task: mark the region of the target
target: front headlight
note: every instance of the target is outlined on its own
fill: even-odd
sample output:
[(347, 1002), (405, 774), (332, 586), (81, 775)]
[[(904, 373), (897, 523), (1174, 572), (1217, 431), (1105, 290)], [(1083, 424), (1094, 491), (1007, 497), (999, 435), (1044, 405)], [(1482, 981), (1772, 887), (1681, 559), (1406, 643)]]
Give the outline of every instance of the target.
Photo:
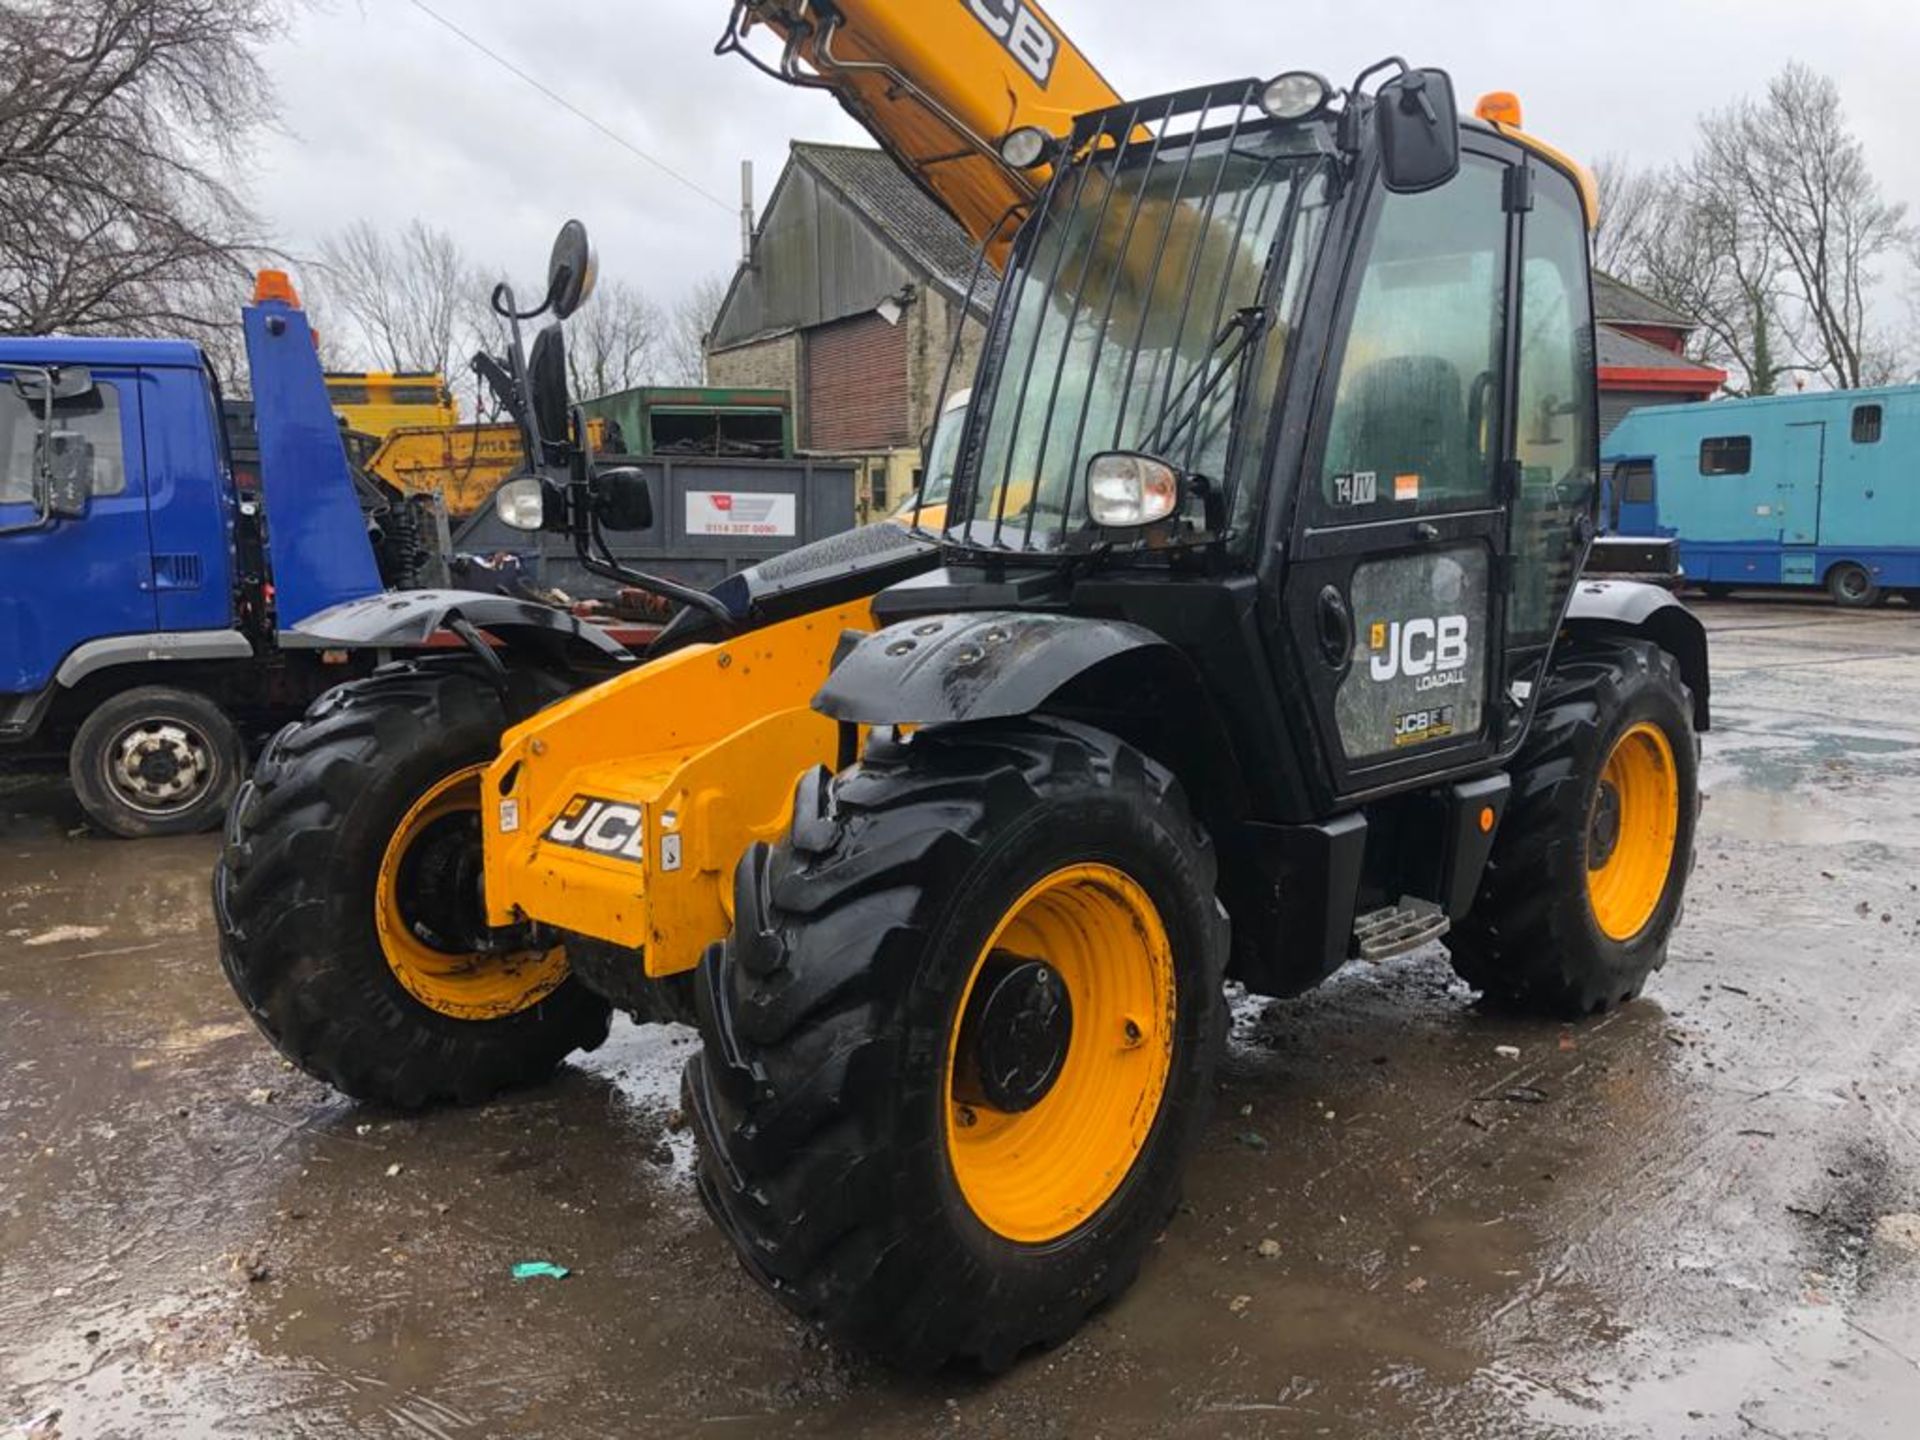
[(1088, 504), (1090, 520), (1100, 528), (1139, 528), (1170, 518), (1179, 507), (1181, 486), (1177, 472), (1164, 462), (1148, 455), (1130, 452), (1108, 452), (1093, 456), (1088, 469)]
[(524, 477), (503, 483), (495, 493), (495, 505), (497, 516), (506, 526), (519, 530), (532, 532), (542, 530), (546, 516), (546, 487), (538, 477)]

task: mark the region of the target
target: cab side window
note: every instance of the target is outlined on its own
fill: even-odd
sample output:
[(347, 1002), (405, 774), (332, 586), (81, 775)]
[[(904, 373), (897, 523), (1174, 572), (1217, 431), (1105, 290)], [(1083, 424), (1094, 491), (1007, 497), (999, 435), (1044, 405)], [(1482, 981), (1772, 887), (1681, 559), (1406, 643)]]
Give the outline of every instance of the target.
[[(100, 382), (86, 395), (56, 400), (53, 409), (54, 430), (76, 436), (91, 451), (94, 498), (121, 495), (126, 489), (124, 446), (119, 396), (116, 387)], [(0, 383), (0, 457), (4, 457), (4, 470), (0, 472), (0, 504), (33, 504), (35, 496), (35, 475), (39, 466), (45, 417), (43, 401), (26, 397), (11, 383)]]
[(1515, 426), (1519, 484), (1512, 515), (1513, 587), (1508, 630), (1515, 644), (1546, 639), (1559, 619), (1580, 558), (1579, 519), (1590, 513), (1596, 483), (1594, 334), (1587, 266), (1588, 242), (1583, 209), (1570, 181), (1536, 166), (1536, 204), (1525, 220)]
[(1456, 180), (1424, 195), (1385, 195), (1342, 362), (1320, 488), (1325, 503), (1339, 513), (1377, 506), (1371, 518), (1425, 510), (1490, 505), (1498, 451), (1495, 434), (1500, 398), (1508, 217), (1503, 202), (1503, 166), (1468, 155)]

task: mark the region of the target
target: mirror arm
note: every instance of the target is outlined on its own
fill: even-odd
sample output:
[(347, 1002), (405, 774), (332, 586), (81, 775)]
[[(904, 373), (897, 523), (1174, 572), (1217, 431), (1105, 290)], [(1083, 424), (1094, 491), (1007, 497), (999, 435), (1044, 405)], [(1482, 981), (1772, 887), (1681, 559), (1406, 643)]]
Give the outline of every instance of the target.
[[(736, 618), (724, 602), (705, 592), (664, 578), (629, 568), (615, 558), (597, 524), (590, 517), (574, 527), (576, 558), (589, 573), (632, 586), (681, 604), (701, 609), (714, 616), (726, 631), (731, 632), (736, 627)], [(590, 505), (590, 500), (576, 496), (575, 505)], [(596, 557), (589, 548), (589, 536), (592, 544), (604, 558)]]

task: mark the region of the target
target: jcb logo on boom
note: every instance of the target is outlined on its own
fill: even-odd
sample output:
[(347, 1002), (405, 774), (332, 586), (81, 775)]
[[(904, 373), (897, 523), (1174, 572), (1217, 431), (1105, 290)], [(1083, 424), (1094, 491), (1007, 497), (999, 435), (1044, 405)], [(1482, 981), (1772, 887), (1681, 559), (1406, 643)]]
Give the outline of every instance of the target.
[(981, 24), (986, 27), (1044, 90), (1049, 85), (1060, 43), (1031, 7), (1020, 0), (960, 0)]
[(642, 807), (581, 795), (571, 799), (546, 832), (545, 840), (558, 845), (639, 863), (644, 861), (646, 851), (644, 812)]
[(1465, 684), (1469, 652), (1469, 621), (1465, 615), (1374, 623), (1370, 635), (1370, 673), (1375, 682), (1386, 683), (1403, 676), (1417, 680), (1417, 689), (1424, 691)]

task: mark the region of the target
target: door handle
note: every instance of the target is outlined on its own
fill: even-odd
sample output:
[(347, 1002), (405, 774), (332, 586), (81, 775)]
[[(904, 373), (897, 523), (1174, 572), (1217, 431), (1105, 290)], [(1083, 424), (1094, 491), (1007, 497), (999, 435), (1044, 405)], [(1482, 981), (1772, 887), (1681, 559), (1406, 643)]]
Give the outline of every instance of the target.
[(1338, 587), (1328, 584), (1320, 591), (1316, 612), (1318, 638), (1324, 661), (1333, 669), (1344, 669), (1349, 662), (1354, 639), (1353, 622), (1346, 599)]

